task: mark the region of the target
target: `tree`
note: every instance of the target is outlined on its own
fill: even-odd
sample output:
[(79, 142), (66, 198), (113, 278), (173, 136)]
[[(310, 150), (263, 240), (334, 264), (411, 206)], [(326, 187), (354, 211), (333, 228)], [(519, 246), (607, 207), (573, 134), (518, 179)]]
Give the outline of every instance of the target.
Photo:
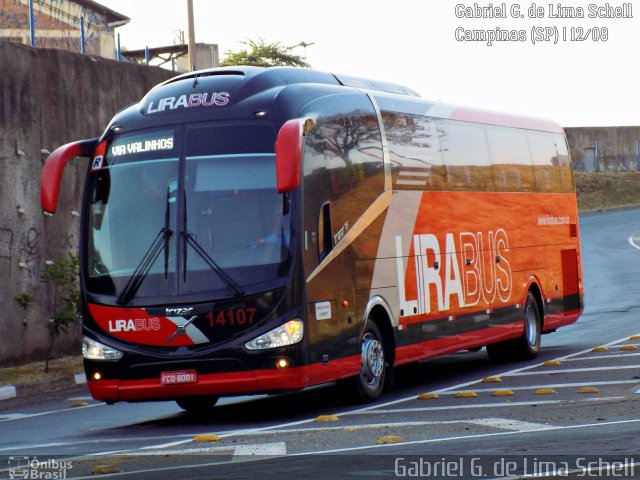
[[(48, 373), (48, 365), (55, 339), (62, 333), (67, 333), (69, 327), (80, 318), (80, 294), (78, 282), (79, 266), (79, 260), (77, 256), (68, 251), (67, 256), (58, 258), (52, 263), (45, 266), (41, 277), (42, 281), (54, 285), (54, 302), (55, 310), (52, 317), (48, 319), (47, 327), (49, 334), (49, 342), (46, 354), (45, 365), (45, 373)], [(23, 308), (19, 300), (13, 299)]]
[(282, 66), (311, 67), (304, 58), (291, 53), (294, 47), (288, 47), (282, 46), (279, 42), (268, 44), (262, 39), (258, 41), (247, 39), (246, 41), (240, 42), (250, 48), (234, 52), (229, 50), (225, 53), (226, 57), (224, 61), (219, 65), (224, 66), (245, 65), (265, 67)]

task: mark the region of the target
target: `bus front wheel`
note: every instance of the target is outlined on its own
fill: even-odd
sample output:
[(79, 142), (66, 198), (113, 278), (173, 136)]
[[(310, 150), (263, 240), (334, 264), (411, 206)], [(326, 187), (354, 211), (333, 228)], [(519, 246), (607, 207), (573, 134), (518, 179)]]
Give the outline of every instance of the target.
[(177, 399), (176, 398), (176, 402), (180, 408), (190, 413), (199, 414), (206, 413), (214, 407), (217, 402), (219, 397), (215, 396), (198, 396), (196, 397), (188, 397)]
[(362, 335), (361, 340), (361, 366), (359, 374), (355, 377), (349, 379), (351, 392), (355, 394), (356, 399), (367, 402), (371, 402), (376, 400), (380, 397), (385, 383), (386, 367), (384, 343), (383, 337), (377, 325), (372, 322), (368, 322)]

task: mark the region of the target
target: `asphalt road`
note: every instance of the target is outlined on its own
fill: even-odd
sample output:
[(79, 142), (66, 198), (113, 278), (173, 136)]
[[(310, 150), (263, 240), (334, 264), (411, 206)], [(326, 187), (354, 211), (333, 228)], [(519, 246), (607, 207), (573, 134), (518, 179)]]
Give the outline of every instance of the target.
[[(640, 268), (640, 209), (585, 215), (580, 221), (586, 301), (586, 309), (578, 323), (543, 337), (541, 356), (534, 361), (514, 364), (490, 363), (485, 352), (461, 353), (399, 369), (396, 388), (386, 393), (378, 403), (364, 406), (348, 404), (333, 385), (316, 388), (295, 394), (270, 397), (227, 399), (205, 416), (184, 414), (173, 402), (105, 405), (91, 400), (83, 387), (26, 405), (0, 410), (0, 479), (41, 472), (41, 478), (84, 478), (97, 466), (115, 466), (109, 478), (362, 478), (518, 478), (525, 473), (536, 478), (633, 478), (640, 478), (640, 404), (637, 400), (640, 384), (640, 338), (640, 283), (635, 280)], [(195, 437), (205, 434), (216, 435), (216, 441), (194, 442)], [(87, 406), (70, 406), (85, 401)]]

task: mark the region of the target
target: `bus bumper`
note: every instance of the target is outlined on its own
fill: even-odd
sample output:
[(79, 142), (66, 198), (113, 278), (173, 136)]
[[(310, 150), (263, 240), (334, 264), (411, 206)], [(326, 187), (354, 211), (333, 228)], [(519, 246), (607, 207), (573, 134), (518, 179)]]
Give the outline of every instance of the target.
[(270, 393), (299, 390), (309, 386), (309, 366), (301, 366), (284, 369), (276, 369), (207, 374), (198, 375), (197, 380), (193, 383), (165, 385), (161, 383), (160, 377), (153, 378), (122, 380), (114, 379), (96, 380), (88, 379), (88, 386), (93, 398), (108, 402), (126, 401), (130, 402), (156, 400), (169, 400), (184, 397), (207, 395), (216, 396), (244, 394)]

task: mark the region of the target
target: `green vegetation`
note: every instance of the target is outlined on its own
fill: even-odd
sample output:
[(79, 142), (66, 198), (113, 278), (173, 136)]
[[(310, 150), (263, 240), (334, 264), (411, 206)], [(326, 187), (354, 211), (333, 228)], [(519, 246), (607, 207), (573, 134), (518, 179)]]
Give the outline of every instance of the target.
[(31, 294), (27, 292), (22, 292), (24, 293), (14, 296), (13, 300), (23, 311), (24, 316), (22, 321), (24, 326), (28, 325), (27, 324), (27, 312), (32, 305), (34, 300)]
[(289, 47), (282, 46), (279, 42), (268, 44), (262, 39), (258, 41), (247, 39), (241, 43), (249, 48), (234, 52), (230, 50), (225, 53), (226, 57), (219, 65), (223, 66), (246, 65), (264, 67), (283, 66), (306, 67), (310, 66), (303, 57), (291, 53), (295, 46)]
[(42, 281), (53, 286), (54, 290), (54, 309), (53, 316), (48, 319), (49, 342), (45, 362), (45, 373), (48, 372), (49, 362), (55, 339), (63, 333), (67, 333), (70, 326), (80, 319), (80, 296), (78, 274), (79, 276), (79, 258), (70, 251), (66, 257), (57, 258), (53, 263), (46, 265), (41, 276)]
[(603, 172), (595, 173), (575, 172), (575, 178), (579, 210), (582, 212), (603, 210), (636, 206), (640, 206), (640, 172)]

